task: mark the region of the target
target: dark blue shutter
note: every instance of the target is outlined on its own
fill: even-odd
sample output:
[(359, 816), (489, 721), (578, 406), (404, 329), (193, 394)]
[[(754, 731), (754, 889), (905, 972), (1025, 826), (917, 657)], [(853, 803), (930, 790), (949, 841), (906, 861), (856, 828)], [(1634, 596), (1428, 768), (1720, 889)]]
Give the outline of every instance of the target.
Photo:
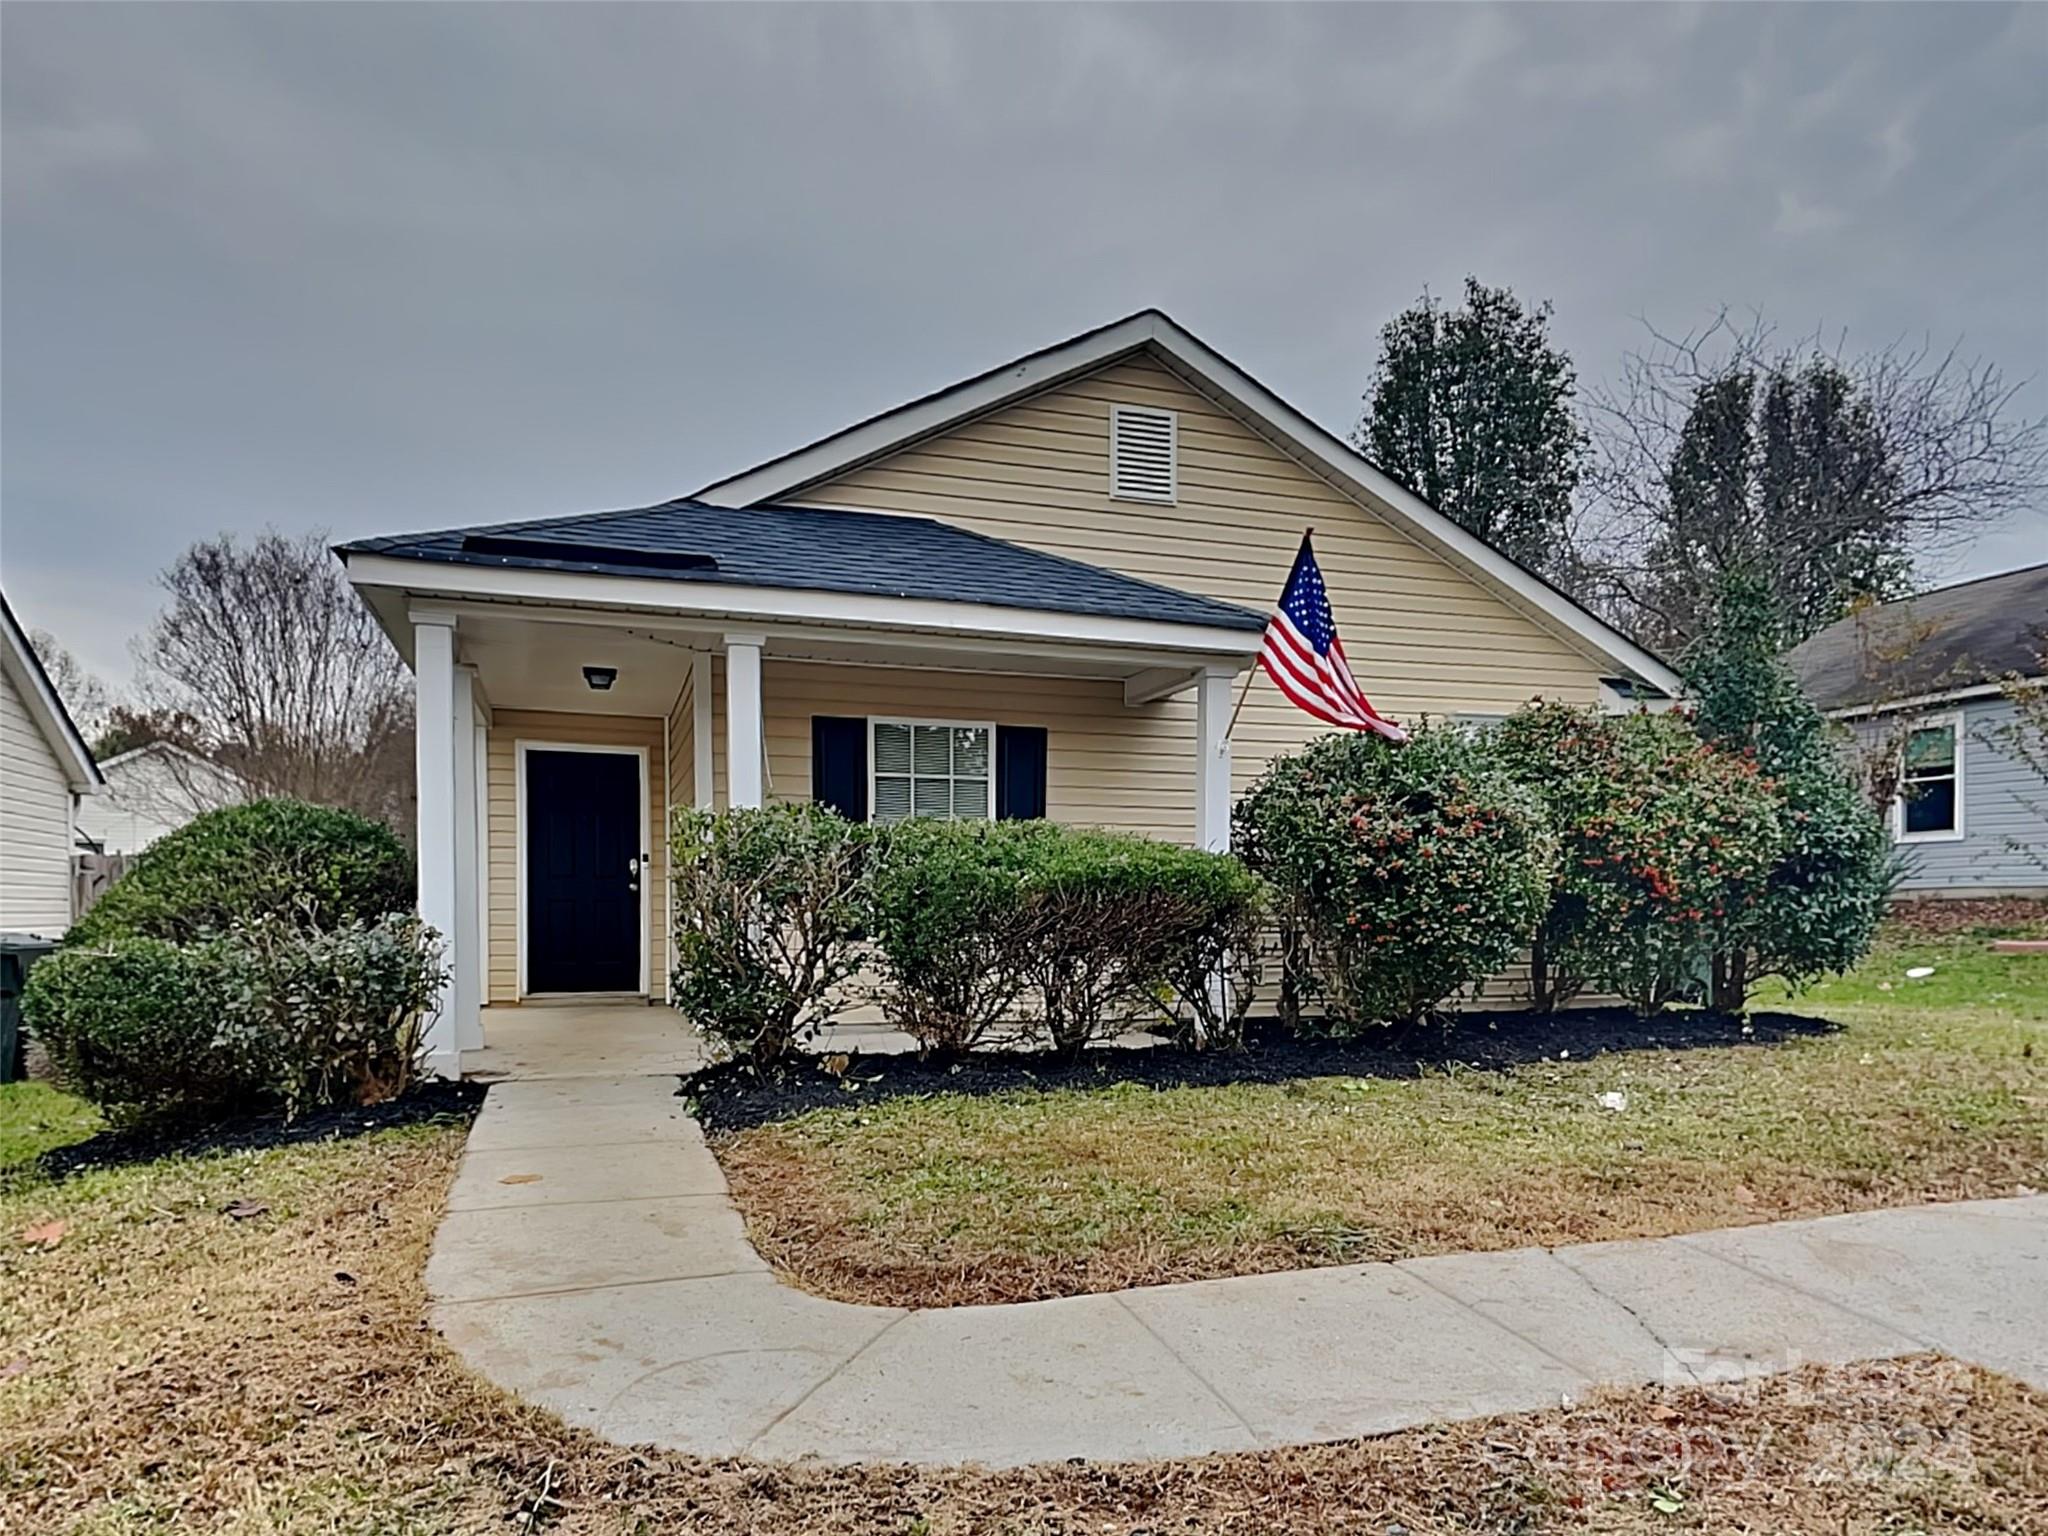
[(996, 751), (996, 812), (998, 819), (1042, 819), (1046, 813), (1047, 729), (1040, 727), (1002, 726), (997, 728)]
[(866, 821), (868, 817), (868, 723), (864, 717), (812, 717), (812, 781), (814, 802), (832, 808), (852, 821)]

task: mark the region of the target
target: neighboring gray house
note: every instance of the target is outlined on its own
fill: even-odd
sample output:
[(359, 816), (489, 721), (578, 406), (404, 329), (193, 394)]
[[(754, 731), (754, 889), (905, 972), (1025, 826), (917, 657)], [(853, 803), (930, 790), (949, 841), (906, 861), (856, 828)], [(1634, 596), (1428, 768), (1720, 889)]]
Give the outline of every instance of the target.
[(1915, 598), (1879, 605), (1839, 621), (1792, 650), (1787, 659), (1816, 705), (1848, 725), (1874, 768), (1873, 780), (1898, 784), (1891, 811), (1893, 834), (1906, 858), (1902, 894), (1947, 896), (2048, 895), (2048, 780), (2014, 748), (2022, 724), (2012, 687), (2048, 687), (2048, 563), (1935, 590)]

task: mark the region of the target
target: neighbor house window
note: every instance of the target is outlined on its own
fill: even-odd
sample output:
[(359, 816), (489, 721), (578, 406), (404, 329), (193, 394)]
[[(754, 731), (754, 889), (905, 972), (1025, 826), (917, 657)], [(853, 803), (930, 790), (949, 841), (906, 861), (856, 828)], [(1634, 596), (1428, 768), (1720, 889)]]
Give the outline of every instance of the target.
[(946, 819), (989, 819), (993, 808), (993, 725), (876, 720), (871, 722), (871, 820), (886, 823), (918, 815)]
[(1929, 839), (1960, 836), (1962, 823), (1962, 792), (1959, 717), (1915, 727), (1904, 741), (1900, 786), (1899, 833), (1902, 840)]

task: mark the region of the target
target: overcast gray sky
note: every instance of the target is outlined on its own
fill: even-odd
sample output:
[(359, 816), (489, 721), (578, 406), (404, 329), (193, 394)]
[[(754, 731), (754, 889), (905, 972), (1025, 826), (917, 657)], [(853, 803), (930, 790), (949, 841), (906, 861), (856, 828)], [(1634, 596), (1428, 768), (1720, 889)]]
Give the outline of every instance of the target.
[[(1118, 314), (1156, 303), (1334, 430), (1353, 423), (1381, 322), (1426, 286), (1451, 293), (1467, 272), (1556, 304), (1555, 330), (1588, 382), (1610, 374), (1645, 317), (1681, 330), (1726, 305), (1762, 308), (1789, 331), (1847, 328), (1852, 343), (1960, 335), (2015, 376), (2048, 375), (2048, 6), (1203, 8), (13, 5), (1, 19), (0, 566), (14, 605), (113, 680), (127, 671), (126, 639), (154, 612), (153, 574), (196, 536), (265, 526), (353, 535), (641, 503), (667, 496)], [(1983, 539), (1942, 574), (2001, 569), (2048, 551), (2048, 510)], [(2034, 384), (2021, 408), (2048, 413), (2048, 383)]]

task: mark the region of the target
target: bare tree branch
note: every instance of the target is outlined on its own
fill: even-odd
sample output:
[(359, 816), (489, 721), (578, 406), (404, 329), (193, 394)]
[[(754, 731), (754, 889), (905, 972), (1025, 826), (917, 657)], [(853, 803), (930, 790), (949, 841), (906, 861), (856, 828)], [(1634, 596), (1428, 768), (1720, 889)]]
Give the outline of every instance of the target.
[(291, 541), (271, 530), (244, 546), (231, 535), (193, 545), (160, 578), (171, 601), (138, 646), (142, 696), (158, 713), (188, 720), (193, 750), (232, 773), (256, 796), (282, 796), (351, 809), (410, 832), (412, 692), (400, 659), (316, 534)]
[(1673, 336), (1645, 322), (1648, 344), (1626, 358), (1618, 382), (1592, 392), (1587, 403), (1590, 452), (1563, 570), (1583, 598), (1651, 645), (1677, 653), (1704, 628), (1723, 578), (1739, 569), (1761, 578), (1775, 595), (1793, 641), (1834, 619), (1855, 596), (1891, 597), (1911, 590), (1913, 566), (2048, 495), (2048, 420), (2014, 414), (2019, 388), (1994, 364), (1950, 347), (1896, 340), (1876, 351), (1851, 355), (1844, 339), (1813, 334), (1783, 343), (1765, 318), (1723, 312), (1697, 330)]

